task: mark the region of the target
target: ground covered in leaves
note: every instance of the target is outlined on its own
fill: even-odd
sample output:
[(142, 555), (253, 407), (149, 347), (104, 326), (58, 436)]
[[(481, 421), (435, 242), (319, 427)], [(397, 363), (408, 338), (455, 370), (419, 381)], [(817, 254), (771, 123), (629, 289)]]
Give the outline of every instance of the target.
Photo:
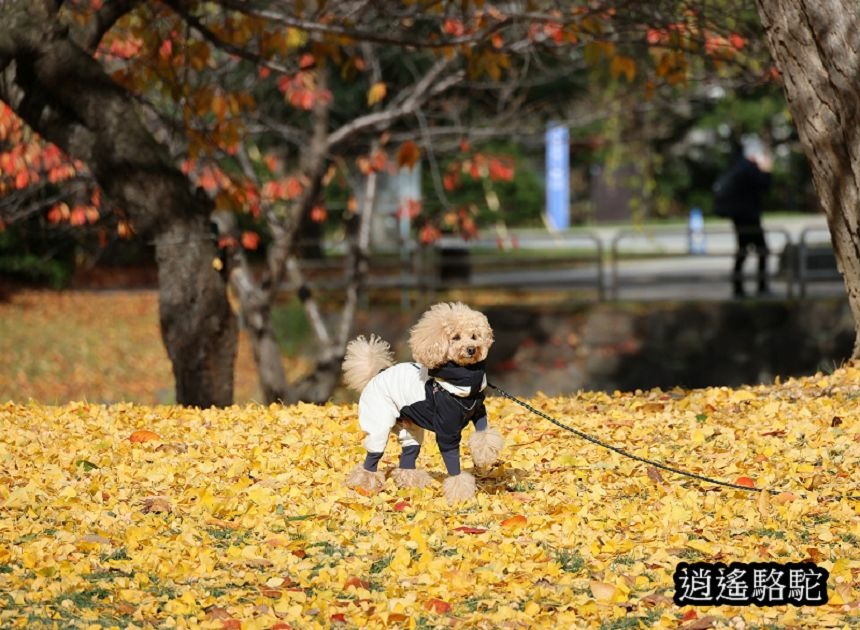
[[(831, 374), (764, 387), (610, 395), (589, 393), (569, 398), (534, 398), (531, 403), (563, 421), (640, 454), (721, 479), (783, 490), (778, 496), (730, 490), (672, 475), (597, 448), (497, 397), (487, 404), (492, 419), (506, 434), (505, 463), (480, 481), (477, 500), (449, 509), (438, 488), (398, 491), (391, 481), (382, 493), (369, 497), (343, 487), (344, 476), (363, 457), (354, 406), (250, 406), (203, 411), (178, 408), (74, 403), (59, 407), (8, 403), (0, 407), (0, 627), (150, 627), (269, 628), (360, 627), (604, 627), (853, 627), (860, 623), (858, 596), (860, 502), (839, 496), (860, 495), (855, 472), (860, 461), (860, 368), (846, 367)], [(695, 561), (814, 561), (830, 571), (830, 602), (823, 607), (678, 607), (671, 601), (676, 564)], [(442, 464), (431, 440), (418, 461), (441, 480)], [(396, 461), (393, 440), (385, 464)]]
[[(120, 291), (116, 292), (76, 291), (59, 292), (26, 290), (13, 293), (7, 301), (0, 301), (0, 400), (26, 401), (31, 399), (54, 404), (85, 400), (96, 402), (130, 401), (148, 404), (174, 402), (174, 384), (170, 364), (160, 336), (158, 312), (158, 297), (156, 291)], [(250, 341), (243, 332), (240, 336), (235, 375), (235, 400), (245, 402), (260, 400)], [(294, 359), (285, 360), (285, 369), (292, 379), (302, 374), (307, 366)]]

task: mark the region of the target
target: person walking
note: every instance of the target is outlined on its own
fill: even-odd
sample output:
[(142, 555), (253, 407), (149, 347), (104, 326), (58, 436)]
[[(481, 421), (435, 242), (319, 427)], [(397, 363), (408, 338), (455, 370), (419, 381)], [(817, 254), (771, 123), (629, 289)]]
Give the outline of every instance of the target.
[(768, 251), (761, 219), (764, 197), (771, 185), (772, 158), (762, 147), (755, 147), (739, 155), (730, 168), (714, 185), (716, 215), (732, 219), (737, 241), (737, 247), (732, 275), (733, 294), (738, 299), (746, 296), (743, 279), (743, 268), (750, 247), (756, 251), (758, 258), (757, 278), (758, 284), (758, 295), (769, 295), (767, 267)]

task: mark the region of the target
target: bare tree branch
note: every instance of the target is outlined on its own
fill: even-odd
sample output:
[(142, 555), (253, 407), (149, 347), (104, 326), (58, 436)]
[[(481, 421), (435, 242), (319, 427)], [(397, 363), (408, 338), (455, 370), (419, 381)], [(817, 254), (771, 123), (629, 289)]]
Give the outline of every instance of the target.
[(357, 233), (350, 239), (349, 254), (346, 261), (347, 293), (336, 338), (336, 352), (344, 353), (347, 340), (354, 324), (355, 316), (359, 299), (364, 291), (367, 279), (371, 221), (377, 192), (377, 176), (375, 171), (371, 171), (366, 179), (365, 192), (359, 218)]
[(330, 151), (356, 134), (368, 129), (389, 124), (399, 118), (412, 114), (426, 99), (444, 92), (464, 79), (464, 73), (460, 72), (453, 73), (447, 77), (440, 79), (440, 75), (452, 64), (452, 60), (446, 59), (440, 59), (412, 89), (410, 94), (403, 101), (400, 105), (380, 112), (375, 112), (359, 117), (344, 125), (330, 134), (328, 140), (328, 150)]

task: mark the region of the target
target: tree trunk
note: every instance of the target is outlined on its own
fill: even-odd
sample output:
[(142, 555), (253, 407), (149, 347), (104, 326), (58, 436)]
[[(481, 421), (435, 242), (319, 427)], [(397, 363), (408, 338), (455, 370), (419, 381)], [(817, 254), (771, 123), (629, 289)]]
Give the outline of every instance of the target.
[(162, 338), (173, 367), (177, 403), (204, 408), (212, 406), (227, 406), (233, 403), (234, 370), (238, 339), (238, 325), (227, 300), (225, 283), (212, 266), (216, 253), (211, 240), (208, 218), (205, 214), (174, 220), (155, 237), (159, 284), (159, 310)]
[(237, 343), (237, 325), (226, 298), (226, 284), (212, 264), (217, 252), (208, 221), (213, 203), (200, 191), (193, 194), (189, 180), (173, 165), (166, 149), (156, 141), (141, 120), (131, 95), (112, 81), (97, 61), (71, 40), (52, 12), (53, 3), (24, 0), (0, 1), (0, 97), (38, 133), (87, 165), (107, 197), (131, 219), (134, 229), (143, 236), (154, 238), (159, 269), (161, 335), (173, 365), (177, 403), (204, 407), (231, 405), (233, 397), (233, 372)]
[(787, 101), (810, 165), (822, 208), (826, 214), (838, 265), (843, 276), (855, 324), (856, 337), (853, 358), (860, 358), (860, 83), (860, 4), (855, 0), (757, 0), (758, 10), (765, 28), (771, 53), (782, 73)]

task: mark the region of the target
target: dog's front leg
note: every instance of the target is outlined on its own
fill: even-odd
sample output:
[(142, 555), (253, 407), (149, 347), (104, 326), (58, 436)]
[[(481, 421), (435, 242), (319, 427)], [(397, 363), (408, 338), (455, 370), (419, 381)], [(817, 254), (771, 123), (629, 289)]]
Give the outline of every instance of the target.
[(440, 450), (441, 455), (449, 475), (443, 482), (442, 489), (447, 502), (451, 505), (472, 499), (476, 493), (476, 482), (474, 476), (467, 472), (461, 470), (460, 463), (460, 449), (458, 444), (453, 448), (444, 450)]
[(467, 472), (463, 471), (458, 474), (447, 477), (443, 482), (442, 487), (443, 493), (449, 505), (453, 505), (457, 503), (470, 500), (476, 496), (476, 482), (474, 476)]
[(504, 440), (500, 432), (495, 427), (489, 427), (486, 416), (475, 421), (475, 432), (469, 437), (469, 445), (473, 463), (476, 469), (480, 471), (486, 470), (490, 468), (498, 462), (500, 458), (500, 454), (504, 444)]

